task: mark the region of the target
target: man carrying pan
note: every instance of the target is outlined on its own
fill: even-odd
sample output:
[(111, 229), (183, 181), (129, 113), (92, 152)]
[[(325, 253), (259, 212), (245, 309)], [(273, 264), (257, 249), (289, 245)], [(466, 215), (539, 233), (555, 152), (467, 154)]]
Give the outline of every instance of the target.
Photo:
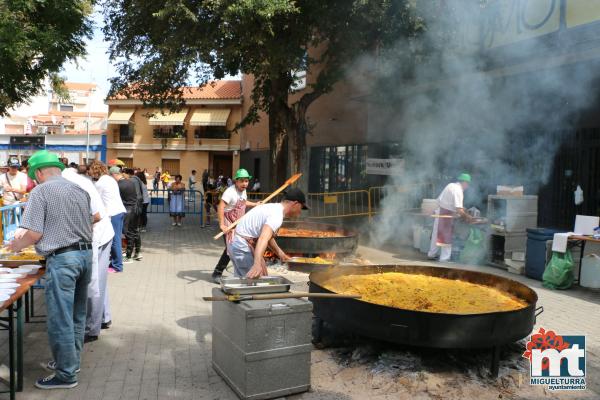
[(291, 258), (281, 250), (275, 241), (275, 235), (282, 224), (284, 218), (291, 218), (298, 217), (303, 209), (308, 209), (305, 195), (299, 188), (290, 188), (284, 194), (283, 199), (280, 203), (264, 204), (255, 207), (242, 218), (235, 229), (233, 240), (228, 245), (228, 251), (234, 266), (234, 273), (236, 277), (257, 278), (268, 274), (264, 257), (264, 253), (268, 247), (283, 261)]

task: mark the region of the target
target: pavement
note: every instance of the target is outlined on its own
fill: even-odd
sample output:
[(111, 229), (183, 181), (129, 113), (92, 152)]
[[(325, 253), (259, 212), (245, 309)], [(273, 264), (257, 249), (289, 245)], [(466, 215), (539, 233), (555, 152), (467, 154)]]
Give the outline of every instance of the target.
[[(68, 390), (41, 391), (34, 387), (35, 380), (50, 374), (43, 367), (50, 358), (45, 329), (44, 317), (36, 317), (34, 323), (26, 324), (24, 359), (24, 390), (17, 395), (17, 399), (83, 399), (87, 400), (102, 399), (218, 399), (225, 400), (238, 398), (211, 367), (211, 305), (200, 298), (209, 294), (214, 286), (210, 278), (212, 270), (223, 249), (223, 242), (211, 239), (217, 231), (216, 226), (202, 228), (198, 216), (188, 214), (182, 227), (172, 227), (166, 214), (150, 214), (148, 232), (143, 234), (143, 260), (126, 265), (123, 273), (109, 275), (109, 289), (114, 323), (109, 330), (103, 330), (98, 341), (85, 345), (78, 387)], [(535, 330), (542, 326), (562, 334), (587, 334), (587, 373), (589, 390), (581, 398), (600, 398), (600, 291), (577, 289), (565, 291), (554, 291), (543, 288), (539, 282), (495, 268), (477, 266), (468, 268), (494, 273), (520, 281), (535, 289), (545, 310), (538, 318)], [(338, 392), (334, 383), (324, 379), (317, 382), (315, 362), (325, 357), (316, 350), (313, 353), (313, 389), (310, 393), (289, 397), (294, 399), (361, 398)], [(384, 251), (362, 246), (358, 250), (362, 258), (378, 264), (405, 262), (423, 257), (410, 251)], [(7, 338), (5, 332), (0, 332), (0, 378), (7, 378)], [(37, 314), (44, 314), (43, 292), (37, 291)], [(0, 393), (0, 399), (8, 399), (8, 395)]]

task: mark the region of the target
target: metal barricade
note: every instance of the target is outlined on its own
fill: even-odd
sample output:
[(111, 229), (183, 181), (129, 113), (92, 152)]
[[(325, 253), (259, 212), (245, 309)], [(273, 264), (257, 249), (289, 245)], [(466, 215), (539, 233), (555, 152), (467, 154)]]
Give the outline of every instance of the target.
[(398, 186), (389, 186), (373, 187), (369, 188), (369, 195), (371, 203), (371, 210), (370, 215), (374, 215), (379, 213), (384, 199), (390, 196), (394, 196), (394, 204), (397, 210), (405, 210), (419, 208), (423, 198), (431, 198), (433, 195), (433, 185), (430, 183), (420, 183), (416, 184), (410, 184)]
[(4, 242), (6, 243), (13, 239), (14, 235), (20, 224), (21, 218), (22, 213), (26, 203), (19, 203), (17, 204), (0, 207), (1, 216), (2, 220), (2, 237)]
[[(170, 190), (152, 189), (148, 191), (150, 198), (150, 203), (147, 211), (148, 213), (163, 214), (170, 213), (170, 201), (173, 192)], [(183, 209), (186, 214), (195, 215), (200, 215), (201, 223), (204, 224), (204, 197), (200, 191), (194, 190), (185, 190), (183, 194)]]
[(333, 218), (344, 217), (369, 216), (371, 207), (369, 193), (367, 190), (354, 190), (352, 191), (333, 192), (321, 193), (308, 193), (307, 200), (310, 210), (308, 210), (308, 218), (313, 219)]

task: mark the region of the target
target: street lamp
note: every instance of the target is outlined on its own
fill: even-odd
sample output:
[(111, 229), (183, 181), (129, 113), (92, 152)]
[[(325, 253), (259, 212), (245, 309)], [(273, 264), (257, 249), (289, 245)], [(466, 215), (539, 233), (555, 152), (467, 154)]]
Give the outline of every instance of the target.
[(91, 115), (91, 109), (92, 95), (95, 89), (94, 88), (90, 88), (90, 95), (88, 99), (88, 114), (86, 122), (86, 164), (90, 163), (89, 162), (89, 155), (90, 137), (89, 126)]

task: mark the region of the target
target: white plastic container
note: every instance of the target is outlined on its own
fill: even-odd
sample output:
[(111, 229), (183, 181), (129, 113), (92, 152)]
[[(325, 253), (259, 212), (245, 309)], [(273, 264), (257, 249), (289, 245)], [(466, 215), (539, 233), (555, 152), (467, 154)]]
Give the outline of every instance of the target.
[(582, 261), (580, 282), (580, 286), (589, 288), (593, 288), (597, 289), (600, 288), (600, 257), (595, 254), (589, 254), (584, 257)]
[(21, 270), (28, 271), (26, 272), (30, 275), (35, 275), (41, 267), (40, 265), (35, 265), (31, 264), (33, 265), (22, 265), (18, 268)]
[(416, 249), (420, 249), (420, 237), (422, 228), (420, 224), (415, 224), (412, 226), (413, 240), (413, 247)]
[(438, 207), (437, 199), (423, 199), (421, 205), (421, 212), (424, 214), (428, 215), (432, 215)]

